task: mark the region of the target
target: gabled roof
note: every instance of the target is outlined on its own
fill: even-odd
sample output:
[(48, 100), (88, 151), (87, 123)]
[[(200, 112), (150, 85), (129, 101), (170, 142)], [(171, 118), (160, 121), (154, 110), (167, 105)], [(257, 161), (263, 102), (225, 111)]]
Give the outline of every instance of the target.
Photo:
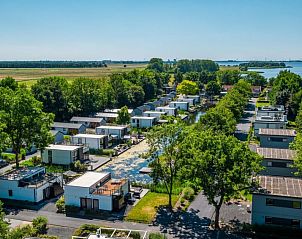
[(50, 133), (54, 136), (58, 134), (59, 133), (64, 134), (60, 131), (56, 130), (50, 130)]
[(259, 194), (269, 195), (282, 196), (301, 198), (302, 196), (302, 179), (290, 177), (286, 177), (266, 176), (259, 176), (258, 178), (260, 187), (257, 191), (256, 193)]
[(294, 150), (287, 149), (269, 148), (265, 148), (259, 147), (261, 148), (257, 148), (257, 153), (262, 156), (266, 159), (286, 160), (292, 160), (294, 159), (296, 155), (296, 151)]
[(274, 129), (264, 128), (260, 128), (259, 131), (259, 135), (277, 136), (290, 136), (294, 137), (298, 134), (297, 133), (295, 130), (289, 129)]
[(70, 121), (73, 122), (88, 122), (99, 123), (103, 121), (104, 120), (103, 118), (95, 117), (79, 117), (75, 116), (71, 118)]
[(85, 125), (81, 124), (68, 123), (60, 122), (54, 122), (52, 125), (52, 127), (57, 128), (63, 128), (78, 129), (80, 128)]

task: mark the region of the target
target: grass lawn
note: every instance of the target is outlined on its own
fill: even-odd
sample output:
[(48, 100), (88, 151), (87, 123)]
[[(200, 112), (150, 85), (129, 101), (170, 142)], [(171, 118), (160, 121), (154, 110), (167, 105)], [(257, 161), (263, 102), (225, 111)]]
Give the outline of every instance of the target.
[[(133, 221), (145, 223), (151, 223), (155, 216), (156, 216), (157, 210), (159, 206), (166, 206), (168, 203), (168, 195), (166, 194), (160, 193), (148, 192), (146, 196), (145, 196), (140, 200), (136, 206), (131, 209), (126, 218), (127, 221)], [(178, 195), (172, 195), (172, 202), (174, 206), (177, 201), (178, 199)]]

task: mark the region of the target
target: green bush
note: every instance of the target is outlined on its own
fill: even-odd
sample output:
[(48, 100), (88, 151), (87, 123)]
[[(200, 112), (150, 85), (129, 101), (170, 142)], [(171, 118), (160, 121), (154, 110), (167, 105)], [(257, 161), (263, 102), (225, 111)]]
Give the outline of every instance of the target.
[(22, 239), (28, 237), (34, 236), (34, 234), (33, 229), (31, 225), (25, 225), (27, 226), (17, 227), (15, 228), (10, 231), (8, 237), (6, 238), (17, 239)]
[(84, 224), (79, 227), (81, 228), (76, 229), (73, 235), (73, 236), (77, 236), (86, 237), (90, 234), (92, 233), (96, 233), (97, 229), (99, 229), (100, 226), (99, 226), (92, 224)]
[(36, 235), (45, 234), (46, 234), (47, 230), (47, 226), (48, 220), (46, 217), (38, 216), (38, 217), (34, 219), (32, 223), (33, 229)]
[(55, 205), (56, 205), (57, 209), (57, 212), (60, 213), (64, 213), (65, 211), (65, 201), (64, 196), (61, 196), (58, 201), (57, 201)]
[(78, 160), (76, 161), (75, 162), (72, 168), (72, 169), (77, 172), (83, 172), (87, 170), (87, 165), (80, 163), (82, 162)]
[(183, 195), (184, 199), (191, 201), (192, 199), (193, 201), (194, 196), (194, 192), (195, 193), (193, 188), (187, 187), (185, 189), (184, 187), (183, 193), (184, 197)]
[(111, 156), (115, 154), (115, 151), (112, 149), (103, 149), (103, 150), (102, 154), (105, 155), (106, 155), (110, 156), (111, 154)]
[(149, 239), (166, 239), (168, 238), (164, 235), (160, 233), (150, 233), (149, 235)]
[(89, 154), (96, 155), (102, 155), (103, 154), (103, 150), (101, 149), (89, 149)]

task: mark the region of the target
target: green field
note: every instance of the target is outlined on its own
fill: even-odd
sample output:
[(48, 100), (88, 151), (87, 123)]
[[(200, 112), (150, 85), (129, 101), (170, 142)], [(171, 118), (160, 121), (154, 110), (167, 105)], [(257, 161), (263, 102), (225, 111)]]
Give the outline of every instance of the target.
[[(168, 195), (166, 194), (160, 193), (148, 192), (138, 203), (136, 206), (134, 206), (128, 214), (126, 218), (127, 221), (141, 222), (144, 223), (151, 223), (154, 218), (156, 215), (157, 211), (160, 206), (167, 206), (168, 202)], [(178, 195), (172, 195), (172, 203), (174, 206), (178, 199)]]
[(0, 68), (0, 79), (4, 78), (8, 76), (12, 77), (19, 82), (23, 82), (30, 86), (38, 79), (45, 77), (57, 76), (65, 78), (69, 80), (72, 80), (76, 78), (83, 77), (94, 79), (105, 77), (113, 73), (126, 72), (135, 69), (144, 69), (146, 66), (146, 64), (127, 64), (125, 68), (123, 64), (112, 64), (107, 67), (97, 68)]

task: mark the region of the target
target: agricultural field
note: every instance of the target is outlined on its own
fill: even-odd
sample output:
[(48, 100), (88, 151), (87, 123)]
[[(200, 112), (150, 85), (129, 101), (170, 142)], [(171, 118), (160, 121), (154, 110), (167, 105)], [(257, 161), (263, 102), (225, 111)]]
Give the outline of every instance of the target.
[(126, 67), (122, 64), (109, 64), (108, 67), (94, 68), (0, 68), (0, 79), (9, 76), (15, 78), (19, 82), (25, 83), (30, 86), (30, 85), (34, 84), (36, 80), (45, 77), (57, 76), (66, 78), (66, 79), (70, 80), (81, 77), (85, 77), (94, 79), (99, 78), (105, 77), (113, 73), (122, 72), (126, 72), (135, 69), (144, 69), (146, 66), (146, 64), (127, 64)]

